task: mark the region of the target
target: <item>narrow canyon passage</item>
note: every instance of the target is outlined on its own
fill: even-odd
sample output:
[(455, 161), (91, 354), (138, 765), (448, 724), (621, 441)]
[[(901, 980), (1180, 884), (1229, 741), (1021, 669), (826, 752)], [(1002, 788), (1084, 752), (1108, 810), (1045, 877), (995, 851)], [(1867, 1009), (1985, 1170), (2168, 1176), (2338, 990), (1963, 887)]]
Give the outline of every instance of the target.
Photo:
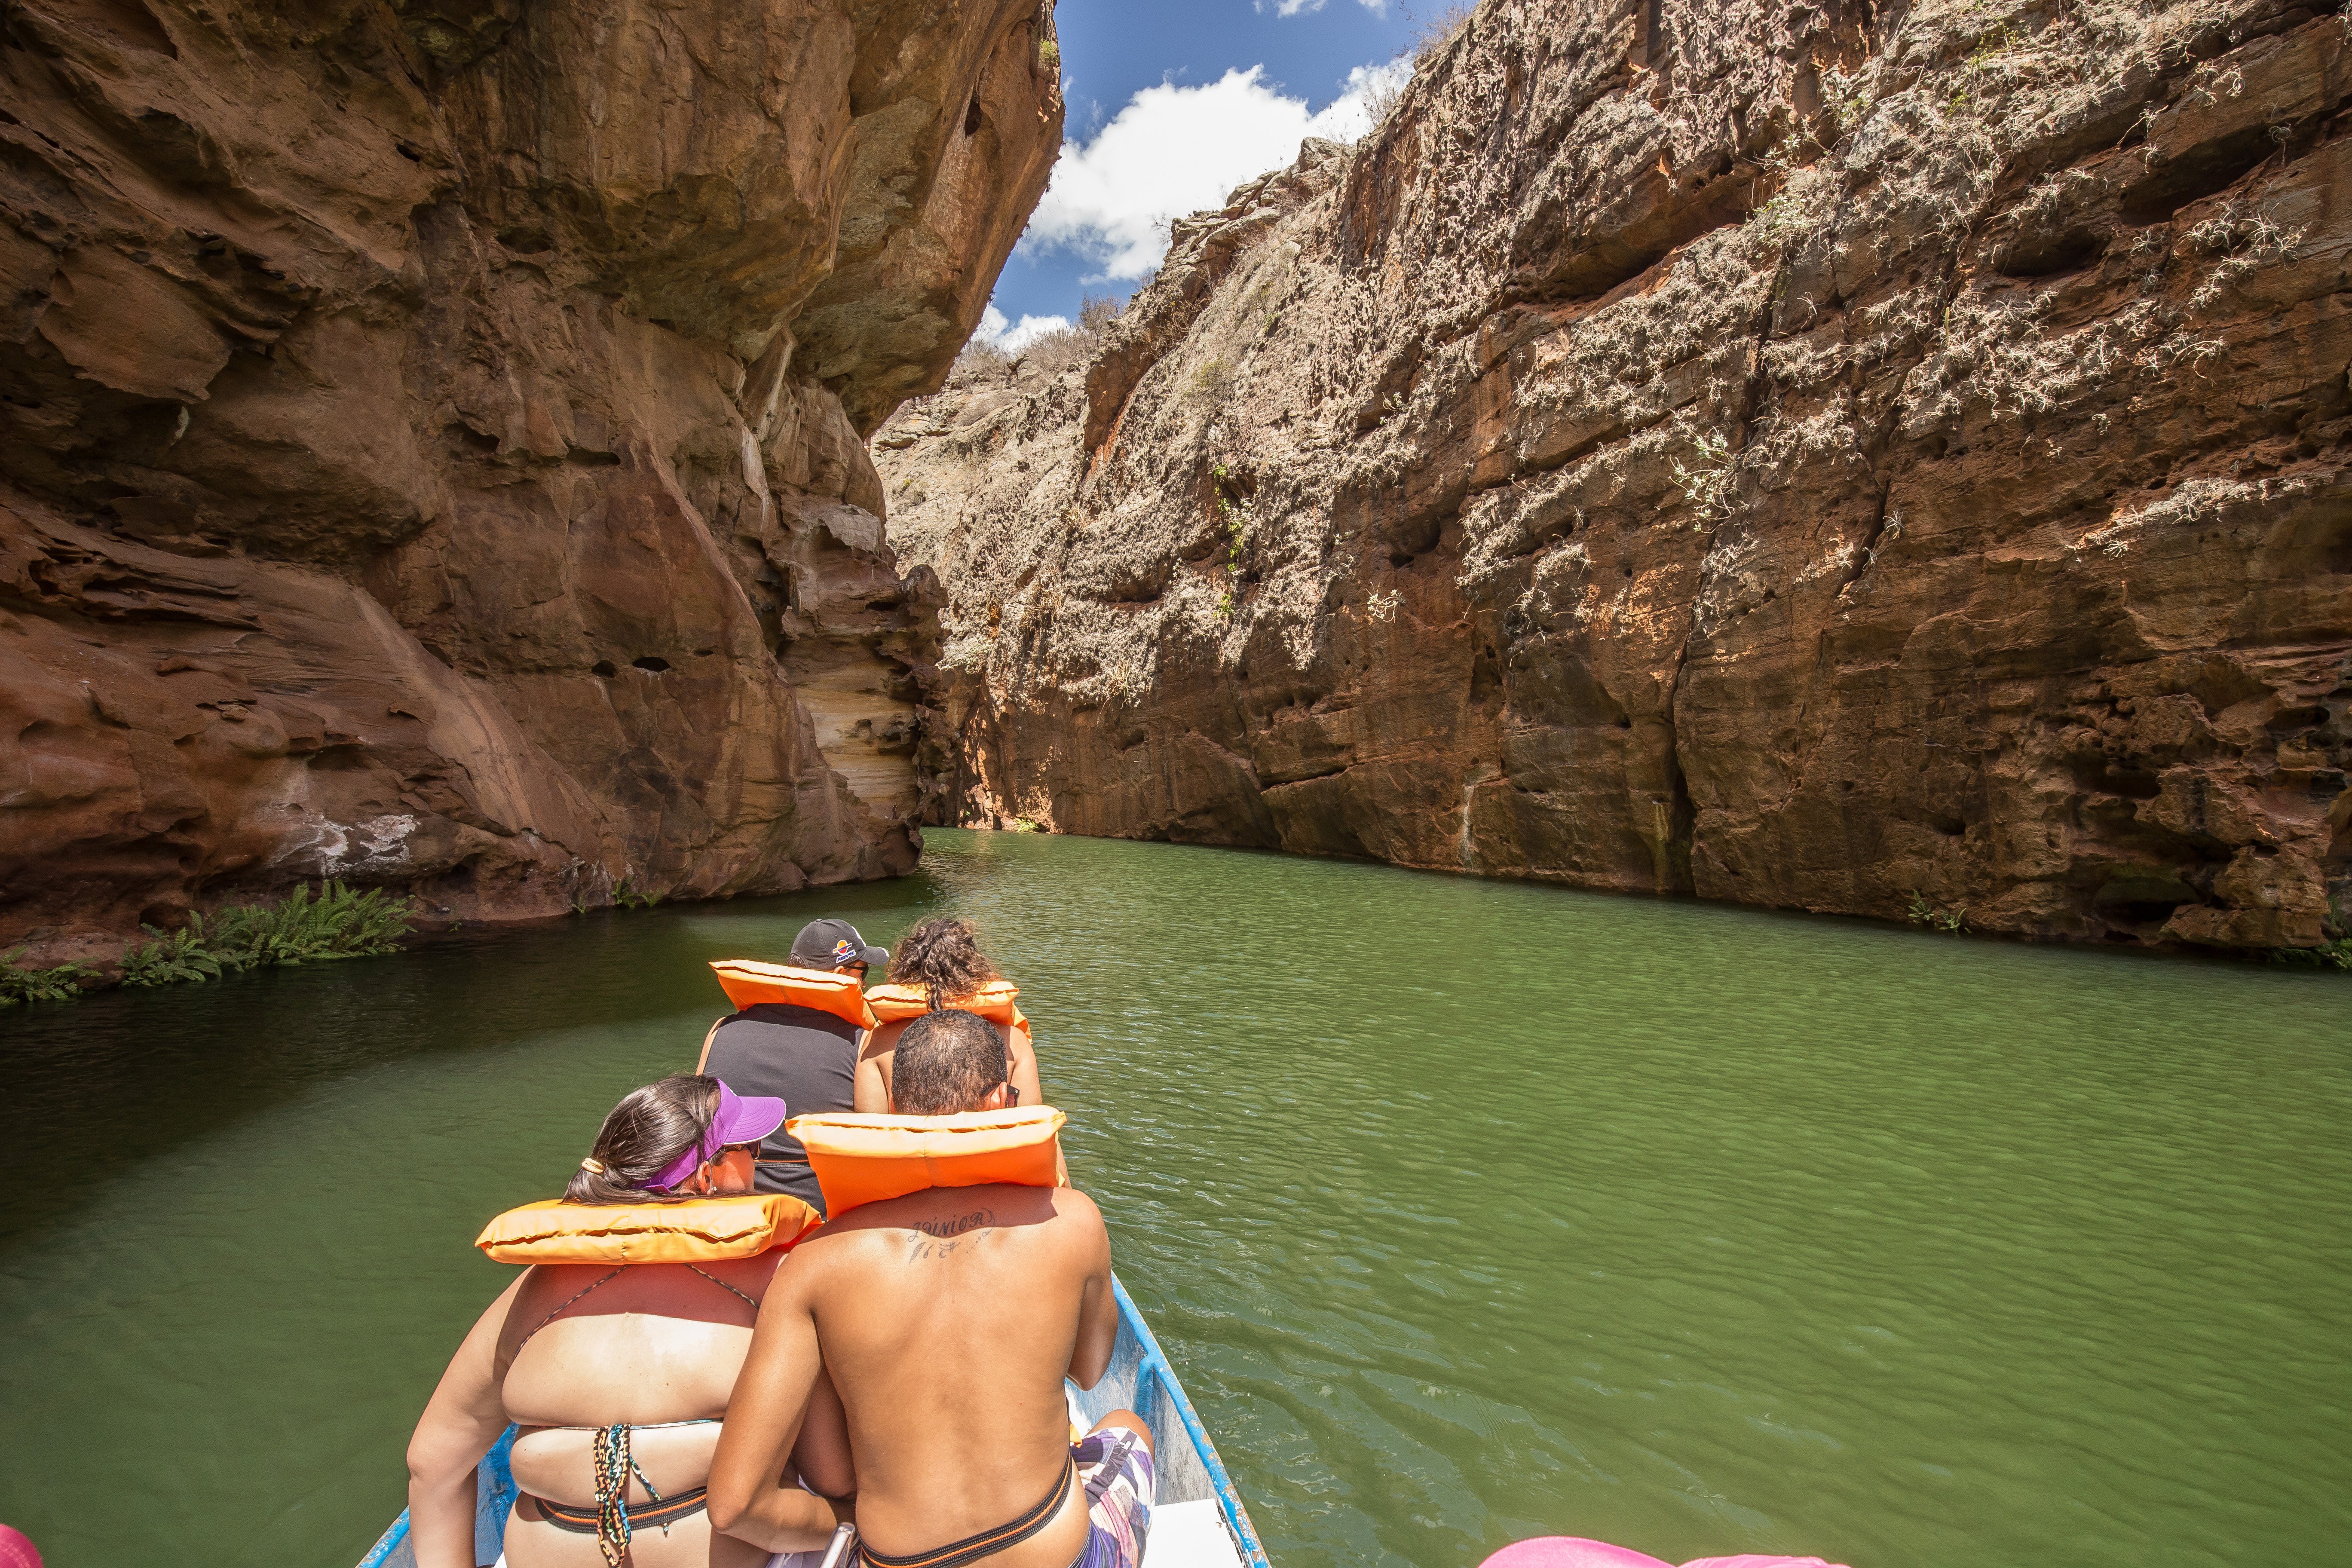
[[(449, 1563), (505, 1529), (500, 1424), (562, 1428), (617, 1547), (631, 1432), (694, 1426), (709, 1475), (654, 1500), (747, 1558), (785, 1544), (730, 1487), (815, 1514), (855, 1489), (715, 1457), (759, 1427), (760, 1366), (707, 1334), (696, 1410), (635, 1415), (635, 1356), (535, 1348), (615, 1384), (551, 1415), (473, 1361), (471, 1397), (425, 1404), (465, 1326), (510, 1276), (467, 1246), (492, 1214), (549, 1198), (549, 1264), (642, 1264), (633, 1236), (751, 1207), (788, 1115), (905, 1117), (851, 1129), (932, 1203), (966, 1112), (1024, 1118), (1024, 1199), (1083, 1225), (1087, 1285), (1010, 1264), (984, 1289), (863, 1276), (860, 1327), (913, 1302), (986, 1350), (877, 1394), (809, 1316), (851, 1415), (875, 1552), (955, 1541), (984, 1510), (900, 1481), (1070, 1468), (1052, 1314), (1102, 1304), (1097, 1202), (1130, 1302), (1112, 1354), (1131, 1373), (1155, 1332), (1228, 1466), (1171, 1464), (1154, 1568), (1252, 1563), (1244, 1504), (1276, 1568), (1461, 1568), (1531, 1536), (1604, 1537), (1664, 1558), (1805, 1552), (1855, 1568), (2304, 1568), (2352, 1531), (2352, 0), (0, 0), (0, 1086), (17, 1182), (0, 1216), (0, 1516), (67, 1567)], [(816, 1026), (751, 1017), (710, 1070), (793, 1089), (670, 1083), (658, 1159), (589, 1142), (621, 1091), (688, 1068), (724, 1003), (708, 963), (792, 957), (759, 1006), (823, 994)], [(828, 1227), (739, 1226), (681, 1252), (800, 1290), (856, 1225), (808, 1163)], [(1179, 1436), (1170, 1367), (1089, 1389)], [(917, 1014), (983, 1005), (992, 957), (1037, 1032)], [(956, 1092), (924, 1098), (923, 1040), (961, 1032)], [(1057, 245), (1066, 316), (1016, 303)], [(444, 1461), (402, 1513), (408, 1437)], [(968, 1233), (877, 1206), (917, 1249)], [(518, 1558), (564, 1527), (525, 1507)]]

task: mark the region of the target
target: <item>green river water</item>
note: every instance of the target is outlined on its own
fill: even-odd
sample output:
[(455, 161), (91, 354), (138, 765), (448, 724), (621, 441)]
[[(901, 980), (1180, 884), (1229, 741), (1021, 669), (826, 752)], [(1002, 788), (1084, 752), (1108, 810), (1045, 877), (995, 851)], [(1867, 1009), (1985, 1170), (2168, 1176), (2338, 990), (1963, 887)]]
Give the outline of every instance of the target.
[(30, 1532), (56, 1568), (348, 1567), (401, 1506), (404, 1435), (457, 1338), (507, 1276), (467, 1245), (490, 1213), (555, 1191), (621, 1090), (690, 1062), (720, 998), (704, 960), (780, 956), (804, 919), (839, 912), (884, 942), (933, 910), (972, 915), (1032, 1016), (1076, 1176), (1110, 1216), (1118, 1260), (1234, 1470), (1277, 1568), (1465, 1568), (1519, 1535), (1587, 1533), (1675, 1560), (1736, 1550), (1813, 1552), (1862, 1568), (2321, 1568), (2352, 1557), (2352, 985), (2338, 975), (1936, 938), (1899, 930), (1202, 848), (935, 832), (923, 872), (902, 882), (751, 902), (601, 915), (373, 960), (0, 1015), (0, 1089), (12, 1155), (0, 1217), (0, 1518)]

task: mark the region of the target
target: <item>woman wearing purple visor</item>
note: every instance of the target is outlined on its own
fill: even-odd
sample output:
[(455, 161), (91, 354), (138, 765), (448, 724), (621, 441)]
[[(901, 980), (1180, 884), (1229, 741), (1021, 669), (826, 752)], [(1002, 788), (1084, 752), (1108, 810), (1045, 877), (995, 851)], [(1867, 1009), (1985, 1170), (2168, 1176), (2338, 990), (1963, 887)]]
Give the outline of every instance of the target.
[[(411, 1535), (418, 1568), (474, 1568), (477, 1464), (511, 1421), (521, 1428), (511, 1453), (519, 1498), (504, 1542), (507, 1568), (757, 1568), (768, 1552), (711, 1531), (702, 1503), (712, 1452), (780, 1248), (748, 1256), (702, 1255), (698, 1262), (534, 1262), (491, 1304), (461, 1345), (427, 1405), (409, 1446)], [(561, 1231), (566, 1222), (591, 1238), (616, 1210), (751, 1194), (755, 1149), (787, 1116), (782, 1099), (738, 1096), (714, 1077), (680, 1074), (632, 1091), (613, 1110), (559, 1203), (514, 1211)], [(832, 1505), (810, 1494), (811, 1531), (820, 1539), (835, 1527)], [(814, 1223), (795, 1200), (781, 1195), (762, 1200)], [(795, 1456), (806, 1469), (824, 1471), (816, 1458)]]

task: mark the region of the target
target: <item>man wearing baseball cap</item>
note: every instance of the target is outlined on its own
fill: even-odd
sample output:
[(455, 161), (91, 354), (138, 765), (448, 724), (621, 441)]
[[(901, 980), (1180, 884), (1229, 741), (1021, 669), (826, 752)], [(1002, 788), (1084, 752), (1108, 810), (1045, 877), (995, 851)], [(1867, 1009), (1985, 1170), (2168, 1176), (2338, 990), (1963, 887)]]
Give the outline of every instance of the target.
[(815, 921), (803, 927), (793, 942), (788, 961), (795, 967), (862, 973), (868, 968), (886, 964), (889, 956), (887, 949), (868, 945), (855, 927), (844, 921), (827, 919)]
[[(697, 1071), (715, 1076), (738, 1095), (782, 1098), (795, 1115), (855, 1110), (856, 1068), (865, 1032), (845, 1019), (817, 1008), (785, 1003), (761, 1003), (719, 1020), (708, 1034)], [(792, 944), (788, 963), (793, 968), (854, 974), (863, 979), (870, 968), (887, 963), (888, 950), (868, 944), (852, 924), (827, 918), (806, 924)], [(824, 1197), (799, 1140), (779, 1127), (761, 1141), (755, 1170), (756, 1191), (789, 1193), (824, 1215)]]

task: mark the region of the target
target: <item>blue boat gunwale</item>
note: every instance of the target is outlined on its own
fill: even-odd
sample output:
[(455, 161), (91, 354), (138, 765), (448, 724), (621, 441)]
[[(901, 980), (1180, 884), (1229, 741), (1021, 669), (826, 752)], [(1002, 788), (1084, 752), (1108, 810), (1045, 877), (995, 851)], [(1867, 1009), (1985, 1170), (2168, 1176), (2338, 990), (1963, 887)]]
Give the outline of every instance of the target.
[(1271, 1568), (1233, 1480), (1188, 1394), (1184, 1390), (1150, 1327), (1115, 1272), (1112, 1284), (1121, 1320), (1136, 1338), (1143, 1354), (1138, 1375), (1137, 1405), (1142, 1404), (1141, 1381), (1146, 1377), (1158, 1378), (1212, 1480), (1221, 1512), (1251, 1568)]
[[(1221, 1514), (1249, 1568), (1271, 1568), (1229, 1472), (1150, 1327), (1115, 1272), (1112, 1284), (1121, 1325), (1135, 1339), (1140, 1353), (1132, 1404), (1139, 1408), (1146, 1403), (1146, 1381), (1155, 1382), (1175, 1413), (1211, 1479)], [(489, 1526), (493, 1541), (502, 1534), (518, 1489), (512, 1479), (509, 1457), (519, 1429), (510, 1426), (485, 1457), (478, 1472), (477, 1552)], [(410, 1535), (410, 1515), (405, 1508), (359, 1563), (357, 1568), (383, 1568)]]

